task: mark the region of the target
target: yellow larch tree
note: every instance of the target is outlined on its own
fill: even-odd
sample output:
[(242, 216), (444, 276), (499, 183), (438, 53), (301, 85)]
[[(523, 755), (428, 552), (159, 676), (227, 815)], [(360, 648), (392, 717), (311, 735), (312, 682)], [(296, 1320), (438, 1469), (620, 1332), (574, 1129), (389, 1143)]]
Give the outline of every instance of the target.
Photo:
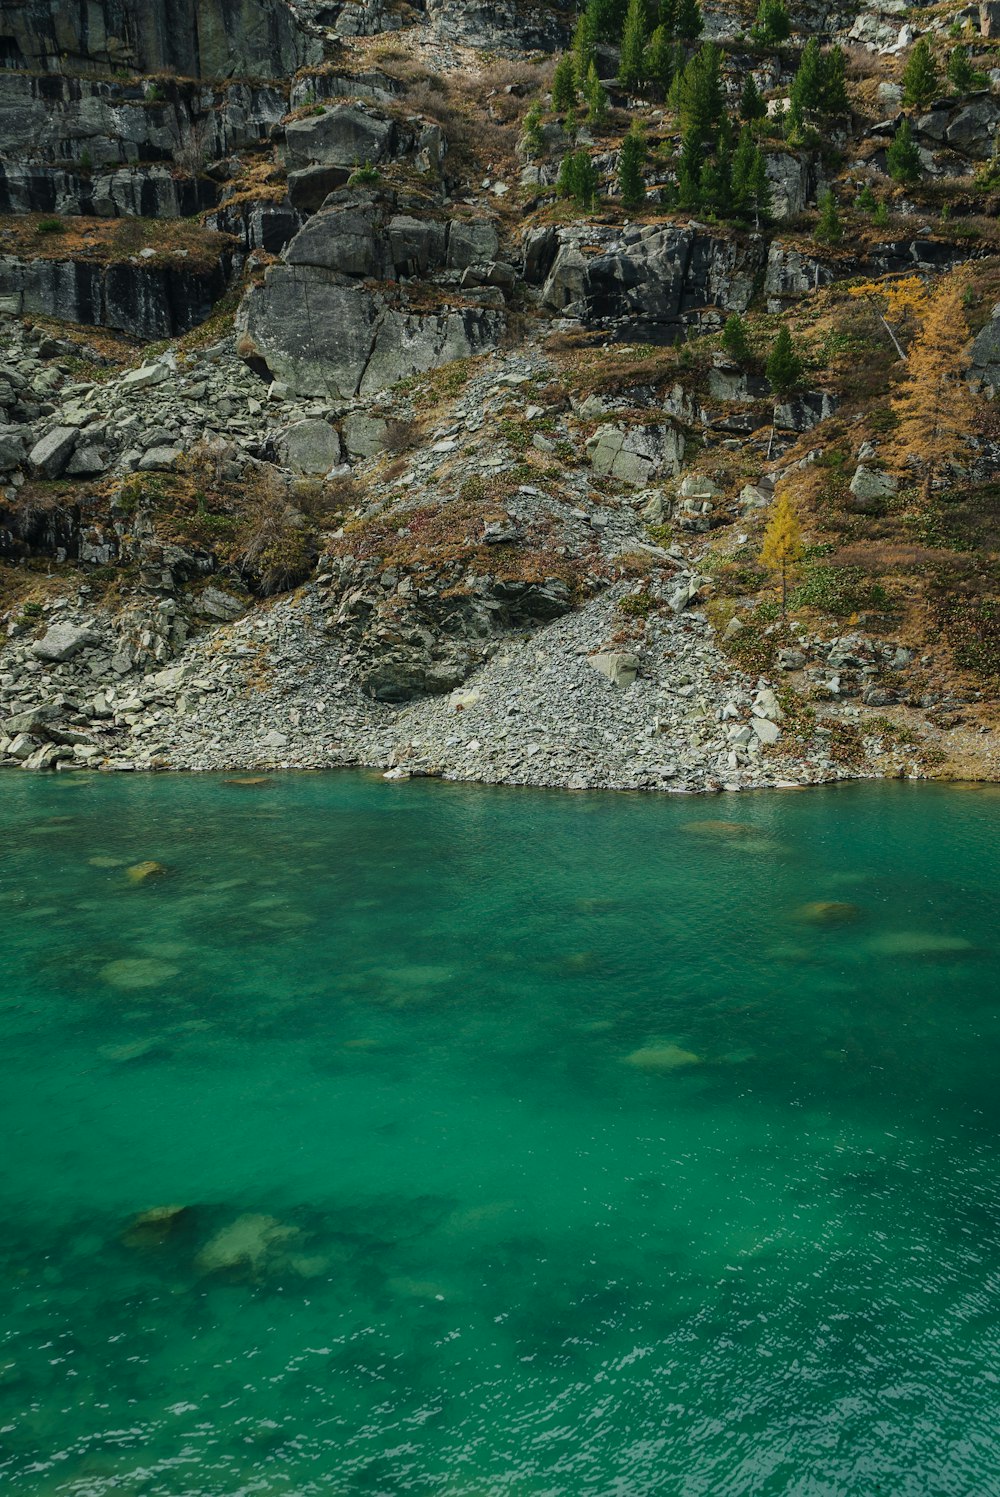
[(889, 337), (899, 358), (903, 359), (906, 355), (899, 336), (916, 320), (920, 319), (926, 310), (928, 295), (927, 288), (918, 275), (887, 277), (880, 281), (866, 281), (850, 288), (850, 295), (855, 298), (862, 298), (868, 301)]
[(800, 523), (791, 495), (786, 489), (776, 497), (764, 535), (759, 558), (762, 565), (780, 574), (782, 611), (787, 607), (787, 584), (789, 573), (803, 557), (804, 547)]
[(916, 463), (923, 472), (927, 497), (941, 468), (956, 456), (973, 425), (975, 405), (966, 380), (965, 354), (970, 338), (963, 302), (968, 279), (962, 271), (947, 276), (928, 302), (921, 326), (910, 347), (903, 376), (892, 399), (892, 408), (898, 423), (885, 454), (897, 468), (904, 469)]

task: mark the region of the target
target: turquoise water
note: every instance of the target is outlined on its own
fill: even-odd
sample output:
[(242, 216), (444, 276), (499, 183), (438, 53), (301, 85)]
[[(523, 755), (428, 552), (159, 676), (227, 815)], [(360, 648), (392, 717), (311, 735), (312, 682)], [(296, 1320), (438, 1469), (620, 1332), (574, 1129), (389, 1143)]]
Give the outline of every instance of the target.
[(0, 1140), (0, 1483), (12, 1497), (210, 1497), (425, 1493), (480, 1497), (986, 1494), (1000, 1492), (998, 855), (999, 794), (897, 784), (730, 798), (576, 796), (327, 775), (239, 785), (220, 778), (37, 777), (0, 777)]

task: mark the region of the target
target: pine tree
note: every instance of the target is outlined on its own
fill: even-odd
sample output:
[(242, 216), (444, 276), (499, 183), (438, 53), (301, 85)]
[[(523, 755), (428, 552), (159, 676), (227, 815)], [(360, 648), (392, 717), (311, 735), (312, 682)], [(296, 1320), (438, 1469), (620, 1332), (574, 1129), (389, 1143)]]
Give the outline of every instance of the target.
[(973, 86), (975, 74), (970, 62), (967, 47), (959, 45), (951, 50), (948, 61), (947, 70), (947, 79), (960, 95), (967, 93)]
[(703, 29), (703, 17), (700, 5), (697, 0), (678, 0), (674, 28), (675, 34), (681, 41), (694, 42), (699, 38)]
[(798, 384), (803, 372), (803, 364), (796, 351), (787, 325), (782, 324), (765, 366), (766, 378), (779, 399), (785, 398)]
[(791, 24), (788, 12), (783, 0), (760, 0), (757, 16), (750, 34), (753, 40), (765, 46), (777, 45), (788, 39), (791, 34)]
[(667, 97), (674, 77), (674, 45), (666, 28), (662, 24), (653, 31), (647, 47), (644, 66), (647, 79)]
[(921, 38), (913, 47), (903, 75), (903, 100), (904, 104), (921, 108), (934, 98), (939, 86), (938, 76), (930, 46), (926, 38)]
[(536, 100), (525, 115), (522, 138), (524, 147), (529, 157), (536, 157), (541, 154), (544, 143), (541, 128), (542, 112), (539, 104)]
[(590, 66), (595, 60), (596, 35), (594, 18), (589, 8), (582, 11), (578, 19), (574, 35), (572, 51), (576, 87), (583, 91)]
[(671, 38), (676, 34), (677, 16), (677, 0), (660, 0), (657, 12), (657, 26), (662, 28)]
[(731, 195), (732, 211), (742, 216), (753, 214), (757, 226), (771, 215), (771, 202), (770, 185), (767, 175), (765, 158), (756, 143), (748, 126), (744, 126), (732, 160), (731, 177)]
[(556, 67), (553, 77), (552, 92), (552, 103), (554, 111), (562, 113), (575, 107), (577, 97), (577, 92), (574, 59), (570, 53), (564, 53)]
[(824, 62), (818, 39), (812, 36), (803, 50), (798, 68), (790, 89), (790, 99), (793, 107), (797, 107), (800, 112), (813, 110), (818, 111), (822, 106), (825, 77)]
[(868, 213), (873, 213), (877, 207), (877, 201), (873, 192), (870, 184), (865, 183), (855, 198), (855, 207), (860, 211)]
[(783, 612), (787, 605), (787, 583), (789, 574), (801, 559), (804, 551), (800, 522), (789, 494), (785, 490), (776, 497), (764, 535), (759, 560), (768, 569), (779, 573), (781, 581), (781, 605)]
[(557, 181), (557, 193), (563, 197), (570, 197), (578, 207), (585, 210), (593, 207), (596, 200), (597, 190), (597, 171), (587, 151), (580, 151), (566, 155), (562, 161)]
[(820, 214), (814, 233), (814, 238), (819, 242), (831, 245), (840, 244), (843, 233), (835, 196), (831, 190), (826, 190), (819, 200)]
[(621, 36), (626, 10), (626, 0), (588, 0), (587, 11), (595, 40), (617, 41)]
[(681, 85), (679, 111), (681, 127), (685, 134), (693, 130), (697, 132), (701, 141), (706, 142), (712, 137), (723, 112), (723, 98), (721, 76), (721, 52), (713, 43), (705, 43), (691, 59), (684, 72)]
[(909, 120), (904, 118), (886, 152), (886, 165), (890, 176), (899, 183), (906, 185), (916, 182), (921, 175), (922, 165), (918, 149), (913, 139), (911, 126)]
[(850, 102), (846, 86), (846, 59), (843, 50), (835, 45), (824, 54), (824, 73), (821, 104), (822, 112), (829, 116), (838, 116), (850, 113)]
[(890, 217), (887, 204), (884, 199), (878, 202), (873, 217), (873, 221), (874, 225), (880, 228), (887, 227), (890, 221)]
[(905, 375), (891, 404), (898, 421), (887, 454), (902, 469), (915, 458), (924, 471), (925, 493), (929, 496), (934, 480), (960, 449), (972, 423), (973, 402), (965, 378), (966, 350), (969, 339), (964, 302), (966, 280), (960, 272), (947, 277), (927, 307), (922, 325), (908, 352)]
[(761, 95), (752, 73), (748, 73), (745, 80), (741, 95), (739, 109), (741, 118), (748, 123), (752, 123), (766, 117), (767, 110), (765, 101)]
[(602, 126), (606, 120), (608, 109), (608, 96), (600, 81), (595, 62), (591, 60), (585, 82), (584, 93), (588, 108), (587, 120), (590, 125), (596, 127)]
[(751, 203), (755, 217), (755, 224), (757, 228), (771, 217), (773, 206), (770, 184), (766, 169), (766, 161), (762, 152), (757, 148), (750, 178), (750, 191)]
[(618, 79), (623, 87), (632, 88), (640, 86), (645, 80), (645, 57), (647, 34), (646, 0), (629, 0), (621, 41), (621, 52)]
[(751, 356), (744, 323), (738, 314), (733, 313), (728, 318), (724, 326), (722, 336), (723, 346), (732, 359), (741, 364), (747, 362)]
[(752, 179), (754, 164), (758, 149), (749, 128), (744, 125), (735, 151), (731, 168), (733, 206), (736, 213), (746, 213), (752, 209)]
[(683, 138), (681, 154), (678, 169), (678, 207), (688, 211), (697, 209), (700, 205), (700, 190), (701, 172), (704, 161), (704, 150), (700, 133), (693, 129), (686, 132)]
[(618, 160), (618, 180), (621, 199), (625, 207), (634, 208), (643, 202), (646, 191), (642, 173), (642, 168), (646, 155), (646, 143), (637, 123), (633, 123), (623, 141)]

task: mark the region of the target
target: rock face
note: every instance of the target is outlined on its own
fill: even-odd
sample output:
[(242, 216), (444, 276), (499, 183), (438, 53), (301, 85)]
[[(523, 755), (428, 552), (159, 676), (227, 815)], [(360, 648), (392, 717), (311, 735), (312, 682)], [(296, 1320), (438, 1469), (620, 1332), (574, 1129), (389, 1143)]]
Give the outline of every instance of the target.
[(632, 340), (668, 342), (678, 339), (707, 305), (741, 313), (749, 307), (756, 281), (763, 272), (766, 250), (760, 243), (742, 243), (693, 229), (649, 227), (615, 232), (591, 225), (545, 232), (525, 245), (525, 279), (545, 277), (540, 299), (545, 308), (599, 326), (623, 326)]
[[(505, 324), (501, 301), (478, 305), (460, 289), (463, 276), (480, 265), (485, 277), (499, 248), (496, 228), (489, 220), (470, 222), (417, 216), (396, 195), (346, 189), (333, 194), (286, 248), (284, 264), (270, 267), (263, 285), (247, 294), (239, 313), (239, 328), (248, 350), (294, 393), (340, 399), (374, 393), (408, 376), (495, 346)], [(439, 310), (413, 310), (405, 292), (371, 285), (371, 281), (390, 283), (402, 277), (430, 277), (438, 286)]]
[(992, 390), (1000, 389), (1000, 306), (994, 308), (992, 318), (981, 330), (973, 342), (971, 353), (971, 376)]
[(183, 263), (134, 263), (102, 264), (80, 259), (22, 259), (12, 256), (0, 256), (0, 309), (18, 315), (46, 315), (70, 322), (114, 328), (148, 340), (180, 335), (206, 319), (227, 284), (230, 257), (225, 247), (208, 269), (186, 268)]
[(215, 205), (219, 184), (199, 173), (205, 163), (247, 148), (262, 146), (287, 106), (284, 90), (240, 81), (213, 87), (174, 79), (158, 82), (151, 98), (152, 84), (16, 73), (0, 69), (0, 212), (35, 212), (159, 218), (188, 217)]
[(684, 435), (678, 428), (658, 423), (627, 428), (609, 424), (601, 426), (587, 444), (587, 453), (596, 474), (610, 476), (627, 484), (642, 487), (661, 476), (679, 474), (684, 448)]
[(98, 65), (133, 68), (146, 72), (169, 70), (188, 77), (217, 77), (244, 76), (283, 77), (321, 58), (320, 46), (299, 27), (290, 8), (277, 0), (90, 0), (82, 6), (51, 5), (47, 0), (29, 0), (16, 6), (3, 7), (8, 63), (35, 72), (75, 71)]

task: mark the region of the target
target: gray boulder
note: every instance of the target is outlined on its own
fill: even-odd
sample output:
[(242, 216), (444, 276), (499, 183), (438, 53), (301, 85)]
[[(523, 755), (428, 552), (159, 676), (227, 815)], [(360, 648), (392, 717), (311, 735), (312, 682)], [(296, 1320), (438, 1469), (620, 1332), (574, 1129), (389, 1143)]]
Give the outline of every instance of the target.
[(32, 644), (30, 648), (31, 654), (37, 659), (45, 662), (60, 663), (70, 660), (86, 648), (98, 643), (98, 636), (89, 629), (67, 623), (57, 623), (50, 626), (44, 636)]
[(627, 687), (634, 682), (638, 674), (639, 662), (635, 654), (624, 652), (602, 651), (587, 657), (588, 663), (614, 685), (620, 687)]
[(850, 493), (859, 501), (881, 501), (896, 493), (898, 486), (896, 481), (890, 474), (874, 469), (859, 465), (850, 483)]
[(342, 424), (342, 432), (344, 444), (350, 456), (363, 459), (374, 456), (385, 450), (388, 436), (388, 427), (386, 422), (380, 418), (369, 415), (362, 411), (348, 413)]
[(282, 442), (282, 456), (286, 465), (296, 471), (308, 475), (323, 475), (340, 462), (342, 455), (341, 440), (335, 428), (321, 418), (302, 420), (292, 426), (285, 432)]
[(662, 474), (676, 475), (680, 470), (684, 449), (683, 433), (673, 426), (661, 424), (627, 427), (614, 424), (600, 426), (587, 443), (587, 455), (596, 474), (609, 476), (636, 487), (643, 487)]
[(482, 307), (443, 308), (433, 313), (407, 312), (389, 304), (383, 293), (345, 280), (338, 273), (311, 266), (279, 265), (269, 268), (263, 286), (251, 289), (243, 300), (236, 327), (270, 371), (293, 395), (322, 397), (332, 401), (376, 393), (405, 377), (493, 348), (503, 333), (506, 317), (500, 312)]
[(29, 459), (32, 468), (42, 477), (50, 480), (59, 478), (64, 472), (79, 439), (79, 432), (76, 428), (64, 427), (56, 427), (39, 440), (32, 448)]

